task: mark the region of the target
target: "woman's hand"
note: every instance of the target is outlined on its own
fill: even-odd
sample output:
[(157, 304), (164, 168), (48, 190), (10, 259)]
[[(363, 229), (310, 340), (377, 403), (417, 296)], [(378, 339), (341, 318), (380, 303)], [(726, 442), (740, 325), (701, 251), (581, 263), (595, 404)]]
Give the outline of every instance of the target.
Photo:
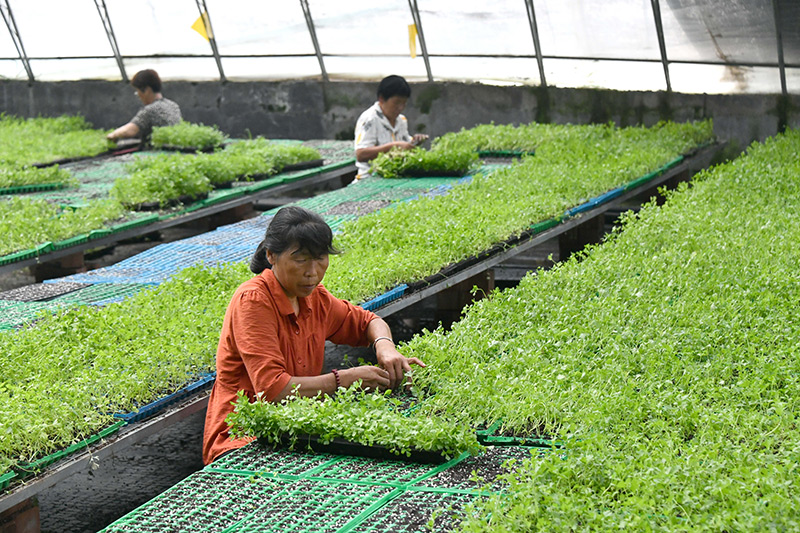
[(423, 367), (427, 366), (422, 361), (415, 357), (407, 358), (398, 352), (393, 343), (387, 340), (383, 340), (375, 344), (376, 355), (379, 365), (389, 373), (389, 388), (396, 390), (399, 386), (411, 383), (405, 383), (405, 377), (407, 373), (411, 371), (410, 363)]
[(384, 390), (390, 387), (390, 373), (383, 369), (375, 366), (358, 366), (339, 371), (340, 378), (342, 382), (342, 386), (346, 388), (357, 381), (361, 380), (361, 388), (365, 390)]

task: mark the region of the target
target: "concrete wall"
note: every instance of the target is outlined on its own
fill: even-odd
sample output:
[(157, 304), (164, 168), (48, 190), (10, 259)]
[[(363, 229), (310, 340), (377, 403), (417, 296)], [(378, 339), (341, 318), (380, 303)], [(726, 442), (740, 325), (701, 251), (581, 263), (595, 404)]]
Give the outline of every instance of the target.
[[(718, 137), (733, 141), (735, 151), (775, 134), (783, 126), (800, 127), (800, 96), (781, 97), (776, 95), (692, 95), (649, 92), (622, 92), (602, 90), (488, 86), (479, 84), (436, 83), (413, 85), (412, 99), (406, 111), (413, 132), (424, 132), (434, 136), (483, 123), (525, 123), (533, 121), (582, 124), (613, 121), (620, 125), (642, 124), (649, 125), (663, 119), (681, 121), (712, 117)], [(295, 82), (171, 82), (164, 85), (164, 95), (180, 103), (186, 120), (217, 125), (230, 136), (262, 135), (275, 138), (319, 139), (326, 138), (351, 139), (357, 116), (375, 100), (376, 83), (299, 81)], [(0, 111), (21, 116), (51, 116), (69, 113), (81, 113), (98, 128), (112, 128), (129, 121), (140, 105), (131, 87), (121, 82), (89, 81), (47, 83), (43, 82), (0, 81)]]

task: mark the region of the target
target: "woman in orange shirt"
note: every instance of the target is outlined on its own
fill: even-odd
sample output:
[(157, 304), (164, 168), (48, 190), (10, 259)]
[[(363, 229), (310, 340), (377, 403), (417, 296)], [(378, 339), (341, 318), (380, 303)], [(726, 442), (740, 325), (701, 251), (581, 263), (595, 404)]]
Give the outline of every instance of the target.
[[(274, 216), (251, 261), (250, 269), (258, 275), (242, 284), (234, 294), (226, 312), (216, 355), (216, 379), (209, 401), (204, 430), (203, 459), (206, 465), (223, 453), (247, 444), (249, 439), (230, 439), (225, 418), (232, 411), (238, 390), (244, 390), (252, 401), (259, 391), (266, 400), (277, 402), (290, 395), (314, 396), (320, 393), (332, 394), (340, 387), (347, 387), (360, 380), (362, 387), (372, 389), (396, 388), (410, 369), (410, 363), (425, 366), (416, 358), (406, 358), (396, 350), (388, 325), (375, 314), (333, 296), (320, 284), (327, 268), (329, 254), (338, 252), (332, 247), (332, 231), (319, 215), (299, 207), (284, 207)], [(322, 375), (325, 340), (356, 346), (373, 345), (379, 366), (362, 366), (338, 370)]]

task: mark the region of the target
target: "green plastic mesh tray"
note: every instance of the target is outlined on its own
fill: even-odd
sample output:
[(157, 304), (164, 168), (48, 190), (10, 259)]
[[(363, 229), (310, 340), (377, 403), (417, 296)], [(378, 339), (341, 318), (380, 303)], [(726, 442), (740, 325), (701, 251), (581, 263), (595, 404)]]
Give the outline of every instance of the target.
[(432, 465), (401, 461), (368, 459), (356, 457), (342, 456), (321, 466), (309, 473), (315, 477), (328, 478), (352, 481), (362, 481), (379, 484), (406, 485), (430, 473), (436, 468)]
[(167, 531), (200, 533), (205, 532), (251, 532), (336, 532), (354, 518), (370, 512), (384, 503), (393, 492), (392, 487), (305, 480), (294, 481), (247, 475), (202, 471), (184, 480), (103, 530), (104, 533), (119, 532), (161, 533)]
[(307, 473), (333, 459), (330, 454), (317, 454), (275, 449), (265, 446), (257, 442), (253, 442), (241, 448), (229, 452), (206, 467), (206, 471), (234, 471), (299, 476)]
[(331, 533), (339, 531), (356, 517), (371, 514), (393, 496), (394, 489), (390, 487), (344, 483), (334, 483), (306, 480), (302, 480), (285, 486), (265, 500), (257, 511), (226, 531), (226, 533)]
[(127, 423), (123, 421), (119, 421), (87, 438), (71, 445), (66, 448), (53, 453), (31, 462), (18, 463), (14, 467), (15, 471), (20, 478), (25, 478), (36, 474), (48, 466), (76, 452), (80, 451), (117, 432)]
[(9, 486), (17, 476), (16, 472), (10, 471), (0, 475), (0, 493), (9, 487)]
[(485, 496), (467, 492), (409, 490), (399, 495), (388, 502), (378, 511), (340, 530), (339, 533), (421, 533), (440, 532), (456, 530), (461, 522), (468, 505)]
[(436, 489), (483, 490), (488, 486), (493, 490), (499, 490), (503, 488), (502, 483), (496, 478), (507, 471), (504, 467), (507, 461), (522, 461), (546, 452), (539, 448), (516, 446), (494, 446), (477, 456), (470, 456), (434, 473), (434, 474), (416, 482), (414, 486)]
[(190, 476), (101, 531), (108, 533), (115, 532), (162, 533), (166, 531), (193, 533), (226, 531), (257, 511), (263, 503), (292, 482), (280, 480), (266, 480), (258, 477), (201, 471)]
[(0, 195), (21, 194), (35, 192), (56, 190), (64, 188), (68, 185), (64, 183), (43, 183), (39, 184), (22, 185), (0, 188)]

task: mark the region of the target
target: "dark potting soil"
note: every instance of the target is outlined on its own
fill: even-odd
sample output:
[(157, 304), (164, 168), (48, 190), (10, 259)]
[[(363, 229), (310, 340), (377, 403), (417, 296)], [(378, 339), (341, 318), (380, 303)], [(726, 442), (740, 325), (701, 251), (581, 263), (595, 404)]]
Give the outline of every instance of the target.
[(355, 533), (423, 533), (452, 531), (458, 527), (462, 520), (466, 506), (481, 496), (470, 494), (425, 492), (419, 491), (409, 491), (402, 494), (374, 513), (351, 531)]
[(322, 470), (313, 474), (317, 477), (366, 481), (377, 483), (408, 483), (426, 474), (432, 469), (433, 465), (414, 463), (402, 461), (391, 461), (359, 458), (355, 457), (346, 457), (327, 466)]
[[(518, 462), (531, 457), (532, 451), (537, 454), (541, 449), (521, 446), (496, 446), (487, 448), (486, 452), (474, 457), (470, 457), (431, 477), (421, 481), (416, 485), (428, 487), (474, 490), (484, 488), (487, 484), (494, 490), (501, 488), (501, 484), (497, 479), (499, 475), (509, 471), (503, 466), (506, 461), (513, 460)], [(473, 480), (477, 476), (481, 481)]]
[[(282, 487), (263, 499), (259, 508), (233, 531), (252, 533), (270, 533), (278, 531), (285, 533), (315, 532), (324, 533), (334, 533), (392, 491), (391, 487), (342, 483), (328, 483), (311, 480), (301, 480)], [(391, 528), (383, 531), (393, 531)]]

